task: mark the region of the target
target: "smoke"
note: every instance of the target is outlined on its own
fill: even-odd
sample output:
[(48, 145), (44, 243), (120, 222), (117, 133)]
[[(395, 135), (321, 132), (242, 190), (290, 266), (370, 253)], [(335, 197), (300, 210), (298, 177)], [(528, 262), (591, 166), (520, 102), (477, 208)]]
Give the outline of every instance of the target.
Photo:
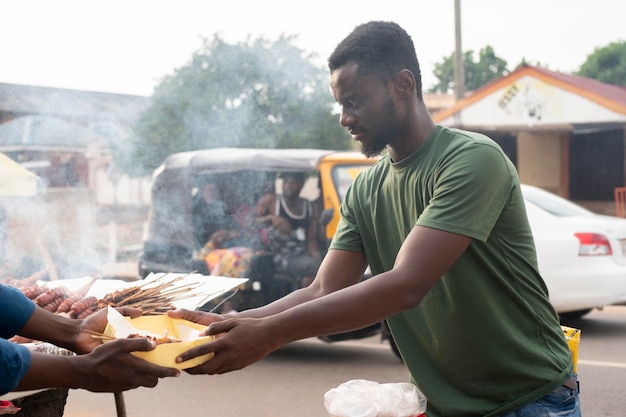
[[(41, 87), (0, 84), (0, 95), (9, 94), (11, 98), (3, 107), (15, 113), (30, 113), (36, 115), (19, 117), (0, 124), (0, 150), (40, 177), (39, 193), (31, 198), (0, 197), (0, 203), (5, 208), (4, 233), (0, 233), (0, 253), (5, 273), (17, 278), (28, 276), (41, 269), (48, 268), (50, 277), (65, 278), (101, 274), (105, 265), (117, 257), (111, 243), (118, 239), (121, 246), (126, 244), (125, 228), (137, 233), (137, 237), (128, 237), (128, 243), (139, 244), (148, 201), (149, 188), (147, 179), (131, 180), (124, 176), (114, 181), (107, 173), (112, 161), (109, 144), (123, 139), (133, 121), (147, 105), (148, 98), (93, 92), (69, 90)], [(112, 219), (119, 230), (110, 228)]]

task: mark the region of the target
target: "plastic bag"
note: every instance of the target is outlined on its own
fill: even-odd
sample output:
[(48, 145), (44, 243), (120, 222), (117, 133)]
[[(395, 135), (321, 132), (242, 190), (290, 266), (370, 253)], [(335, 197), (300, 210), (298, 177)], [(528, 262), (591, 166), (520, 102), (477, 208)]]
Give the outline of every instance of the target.
[(0, 400), (0, 415), (12, 415), (17, 413), (21, 408), (14, 406), (10, 401)]
[(425, 416), (427, 400), (423, 393), (414, 385), (409, 383), (381, 383), (359, 379), (348, 381), (326, 392), (324, 398), (324, 404), (329, 414), (333, 417), (414, 417)]

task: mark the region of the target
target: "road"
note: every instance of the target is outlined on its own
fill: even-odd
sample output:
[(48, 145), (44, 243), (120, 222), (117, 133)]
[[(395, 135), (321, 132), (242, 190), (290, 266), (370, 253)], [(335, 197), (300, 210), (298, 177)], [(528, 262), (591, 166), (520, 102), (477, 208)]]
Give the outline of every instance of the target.
[[(343, 382), (353, 379), (367, 379), (379, 382), (407, 382), (408, 375), (403, 365), (394, 355), (387, 344), (380, 343), (376, 337), (360, 341), (327, 344), (316, 339), (309, 339), (291, 344), (280, 349), (261, 361), (243, 370), (220, 376), (192, 376), (184, 374), (179, 378), (162, 380), (154, 389), (141, 388), (124, 393), (125, 408), (128, 417), (214, 416), (219, 417), (291, 417), (295, 416), (328, 417), (323, 401), (324, 393)], [(584, 417), (622, 417), (625, 412), (624, 382), (626, 378), (626, 305), (592, 312), (583, 319), (563, 323), (582, 330), (578, 369), (581, 381), (581, 400)], [(116, 417), (115, 401), (113, 394), (97, 394), (80, 390), (70, 391), (64, 417)]]

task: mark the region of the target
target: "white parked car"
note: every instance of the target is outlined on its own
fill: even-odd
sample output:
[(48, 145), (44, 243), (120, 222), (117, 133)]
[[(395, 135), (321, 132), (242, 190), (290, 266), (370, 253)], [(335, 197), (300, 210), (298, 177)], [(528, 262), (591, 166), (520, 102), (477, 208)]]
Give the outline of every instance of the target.
[(534, 236), (538, 259), (539, 269), (548, 287), (551, 301), (560, 315), (571, 317), (580, 317), (593, 309), (626, 301), (626, 219), (610, 216), (596, 214), (563, 198), (539, 188), (522, 184), (522, 190), (526, 204), (529, 221)]

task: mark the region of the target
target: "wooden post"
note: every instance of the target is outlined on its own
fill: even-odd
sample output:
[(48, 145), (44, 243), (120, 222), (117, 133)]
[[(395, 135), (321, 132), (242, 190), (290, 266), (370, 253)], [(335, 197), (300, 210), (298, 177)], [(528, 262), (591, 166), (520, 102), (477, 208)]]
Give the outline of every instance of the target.
[(117, 417), (127, 417), (124, 398), (122, 392), (118, 392), (120, 393), (114, 393), (115, 403), (116, 407)]

